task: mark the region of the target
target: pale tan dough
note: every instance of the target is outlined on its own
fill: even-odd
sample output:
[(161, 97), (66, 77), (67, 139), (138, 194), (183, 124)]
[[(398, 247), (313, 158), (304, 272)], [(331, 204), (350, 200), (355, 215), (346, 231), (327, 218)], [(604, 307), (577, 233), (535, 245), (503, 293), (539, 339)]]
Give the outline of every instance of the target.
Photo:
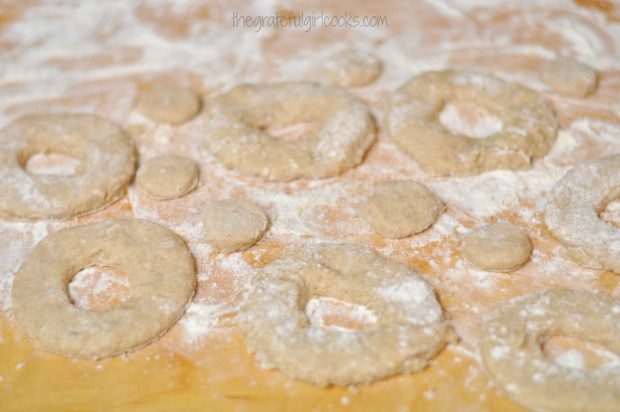
[(229, 253), (246, 249), (254, 244), (264, 236), (269, 224), (269, 220), (264, 210), (258, 205), (246, 199), (227, 199), (210, 203), (205, 208), (203, 214), (203, 221), (206, 241), (218, 252)]
[(567, 255), (584, 266), (595, 269), (602, 269), (620, 273), (620, 230), (604, 222), (598, 216), (611, 201), (620, 197), (620, 155), (611, 155), (586, 162), (572, 168), (554, 187), (549, 195), (544, 212), (544, 221), (551, 234), (563, 244)]
[(603, 293), (578, 292), (564, 289), (556, 289), (526, 295), (508, 302), (498, 309), (487, 322), (479, 346), (483, 362), (497, 383), (505, 390), (512, 399), (532, 409), (559, 412), (616, 412), (620, 403), (620, 367), (616, 365), (592, 369), (579, 369), (567, 367), (553, 361), (546, 356), (541, 346), (547, 339), (557, 336), (572, 337), (603, 345), (606, 349), (620, 355), (620, 302)]
[[(390, 134), (394, 143), (416, 160), (423, 169), (436, 175), (475, 175), (489, 170), (502, 169), (517, 170), (531, 168), (533, 160), (543, 157), (555, 142), (557, 125), (551, 106), (542, 95), (523, 86), (485, 74), (454, 70), (445, 70), (424, 73), (414, 77), (402, 86), (394, 95), (387, 121)], [(477, 105), (502, 121), (501, 130), (485, 138), (478, 138), (452, 133), (441, 124), (438, 118), (443, 108), (450, 103), (465, 103)]]
[[(402, 373), (411, 373), (423, 369), (454, 335), (430, 286), (407, 266), (383, 257), (366, 247), (348, 244), (319, 244), (301, 248), (266, 267), (257, 275), (249, 290), (250, 294), (244, 308), (242, 324), (249, 350), (255, 353), (263, 367), (277, 368), (295, 378), (321, 386), (359, 384)], [(363, 329), (346, 331), (314, 325), (308, 319), (304, 309), (310, 299), (318, 296), (329, 297), (365, 306), (378, 317), (377, 322)]]
[(137, 103), (137, 108), (140, 113), (156, 122), (169, 123), (173, 125), (179, 125), (186, 122), (195, 116), (200, 109), (201, 102), (199, 96), (192, 91), (174, 84), (166, 83), (154, 84), (147, 90), (139, 95)]
[(183, 156), (169, 154), (156, 157), (148, 160), (139, 167), (136, 177), (136, 182), (140, 189), (151, 197), (164, 200), (182, 197), (192, 191), (197, 185), (199, 181), (199, 169), (197, 165), (193, 160)]
[[(193, 294), (195, 283), (194, 260), (183, 239), (164, 227), (144, 220), (109, 221), (63, 229), (49, 235), (38, 244), (22, 264), (14, 279), (12, 291), (12, 309), (18, 324), (35, 346), (48, 351), (75, 358), (96, 359), (107, 357), (138, 348), (156, 339), (169, 329), (182, 314)], [(67, 286), (75, 274), (88, 266), (114, 266), (125, 272), (131, 287), (131, 296), (116, 307), (100, 312), (82, 310), (73, 305), (68, 295)]]
[(569, 58), (559, 57), (553, 60), (546, 61), (539, 66), (539, 75), (542, 81), (553, 90), (558, 93), (578, 98), (587, 96), (595, 90), (597, 85), (597, 74), (595, 70), (586, 65)]
[[(119, 127), (100, 117), (88, 114), (45, 114), (41, 115), (29, 115), (19, 118), (0, 131), (0, 217), (11, 219), (61, 219), (70, 218), (103, 208), (123, 195), (135, 172), (135, 150), (131, 141)], [(29, 173), (26, 168), (29, 158), (40, 153), (60, 153), (80, 160), (73, 175), (41, 175)]]
[(463, 256), (478, 269), (489, 271), (502, 272), (507, 272), (516, 270), (528, 261), (532, 250), (532, 246), (527, 234), (523, 229), (508, 223), (501, 222), (476, 228), (465, 236), (460, 245), (460, 251)]
[(363, 86), (374, 82), (381, 73), (382, 69), (381, 61), (376, 57), (370, 53), (356, 49), (345, 49), (337, 52), (330, 56), (326, 64), (331, 80), (338, 85), (346, 87), (354, 87)]
[[(206, 139), (209, 150), (226, 166), (241, 172), (277, 181), (288, 181), (301, 178), (316, 179), (339, 175), (362, 161), (364, 155), (375, 139), (375, 127), (368, 106), (341, 88), (304, 82), (280, 83), (256, 85), (249, 84), (237, 86), (232, 90), (207, 102), (205, 112)], [(268, 132), (297, 124), (305, 124), (310, 131), (304, 136), (295, 140), (286, 140), (273, 135)]]
[(397, 239), (406, 237), (422, 231), (431, 226), (445, 210), (443, 202), (430, 190), (422, 184), (409, 180), (386, 181), (377, 185), (373, 193), (367, 200), (360, 210), (360, 214), (372, 227), (376, 231), (384, 237)]

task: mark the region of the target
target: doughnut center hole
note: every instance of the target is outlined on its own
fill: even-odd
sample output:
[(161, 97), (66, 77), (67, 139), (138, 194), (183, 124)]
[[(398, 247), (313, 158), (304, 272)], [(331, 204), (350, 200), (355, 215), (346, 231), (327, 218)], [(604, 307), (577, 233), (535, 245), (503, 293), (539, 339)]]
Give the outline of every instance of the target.
[(281, 125), (266, 125), (258, 127), (260, 130), (274, 137), (284, 141), (297, 141), (308, 137), (315, 132), (314, 127), (311, 123), (305, 122), (301, 122), (283, 126)]
[(591, 342), (571, 337), (559, 336), (555, 336), (546, 340), (542, 345), (542, 349), (546, 356), (554, 362), (563, 366), (578, 369), (592, 369), (613, 366), (617, 367), (620, 366), (620, 356), (617, 354), (608, 350), (601, 345)]
[(603, 210), (599, 215), (599, 218), (609, 225), (614, 227), (620, 229), (620, 199), (616, 199), (609, 203)]
[(131, 288), (126, 274), (120, 268), (109, 266), (91, 266), (81, 270), (74, 275), (68, 285), (68, 295), (73, 305), (80, 309), (97, 312), (101, 312), (112, 309), (118, 306), (128, 299), (131, 293)]
[(376, 323), (378, 319), (376, 315), (371, 310), (364, 306), (329, 297), (314, 297), (309, 300), (305, 309), (306, 314), (311, 324), (320, 327), (330, 329), (350, 331), (361, 330)]
[(502, 121), (497, 117), (482, 107), (473, 103), (467, 102), (455, 101), (445, 104), (438, 117), (438, 122), (451, 133), (457, 135), (463, 135), (474, 138), (486, 138), (500, 131), (502, 127)]
[(65, 176), (75, 175), (80, 161), (73, 157), (65, 154), (54, 152), (49, 152), (45, 153), (36, 153), (29, 157), (25, 165), (25, 170), (29, 173), (37, 175), (42, 175)]

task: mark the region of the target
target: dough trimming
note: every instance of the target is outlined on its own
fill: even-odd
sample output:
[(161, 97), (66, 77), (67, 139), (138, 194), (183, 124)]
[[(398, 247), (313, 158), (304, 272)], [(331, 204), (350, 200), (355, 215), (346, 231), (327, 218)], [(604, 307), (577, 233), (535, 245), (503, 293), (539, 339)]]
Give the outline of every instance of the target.
[(186, 122), (192, 118), (198, 113), (201, 103), (200, 98), (197, 94), (190, 90), (174, 84), (165, 83), (161, 83), (150, 86), (150, 88), (139, 95), (137, 103), (137, 108), (140, 113), (154, 121), (175, 125), (179, 125)]
[(148, 195), (154, 198), (164, 200), (182, 197), (190, 192), (198, 185), (199, 179), (199, 169), (197, 165), (193, 160), (183, 156), (169, 154), (156, 157), (145, 161), (139, 168), (136, 177), (136, 182), (140, 189)]
[(205, 208), (203, 214), (203, 221), (206, 241), (216, 250), (225, 253), (229, 253), (246, 249), (254, 244), (264, 236), (269, 224), (269, 220), (264, 210), (258, 204), (246, 199), (227, 199), (209, 203)]
[(385, 181), (376, 186), (373, 193), (366, 201), (360, 211), (360, 215), (380, 234), (388, 238), (403, 238), (425, 230), (434, 223), (445, 209), (443, 202), (430, 190), (425, 186), (417, 182), (406, 180)]
[(478, 269), (490, 271), (503, 272), (507, 272), (515, 270), (527, 262), (531, 254), (532, 246), (527, 234), (523, 229), (511, 224), (502, 222), (476, 228), (466, 235), (461, 242), (460, 247), (460, 251), (463, 256)]

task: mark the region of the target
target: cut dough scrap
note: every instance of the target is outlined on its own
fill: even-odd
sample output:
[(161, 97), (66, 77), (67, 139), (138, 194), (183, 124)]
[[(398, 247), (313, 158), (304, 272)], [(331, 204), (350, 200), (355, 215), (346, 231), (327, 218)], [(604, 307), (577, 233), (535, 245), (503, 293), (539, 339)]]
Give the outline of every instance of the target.
[(197, 94), (190, 90), (173, 84), (163, 83), (154, 85), (139, 96), (137, 104), (137, 108), (140, 113), (152, 120), (158, 122), (167, 123), (178, 125), (186, 122), (195, 116), (200, 109), (200, 98)]
[(572, 168), (553, 188), (544, 211), (544, 221), (551, 234), (564, 245), (568, 256), (586, 267), (607, 270), (620, 274), (620, 230), (604, 222), (598, 216), (611, 201), (620, 197), (620, 155), (612, 155), (583, 163)]
[[(279, 259), (262, 270), (254, 280), (242, 317), (242, 327), (245, 332), (247, 345), (264, 367), (275, 367), (294, 377), (320, 386), (360, 384), (401, 373), (410, 373), (423, 369), (454, 335), (430, 286), (407, 266), (381, 256), (364, 246), (345, 244), (319, 244), (302, 248)], [(312, 324), (305, 313), (306, 305), (312, 297), (329, 297), (365, 306), (378, 317), (377, 322), (362, 329), (346, 331)]]
[(199, 169), (196, 163), (192, 160), (186, 157), (175, 155), (162, 155), (148, 160), (140, 166), (136, 176), (136, 182), (142, 191), (154, 198), (159, 199), (170, 199), (182, 197), (192, 191), (197, 185), (199, 181)]
[(465, 236), (460, 245), (460, 251), (464, 257), (476, 267), (482, 270), (500, 272), (507, 272), (515, 270), (527, 262), (531, 254), (532, 246), (527, 233), (522, 229), (509, 223), (497, 223), (477, 228)]
[[(492, 170), (501, 169), (517, 170), (531, 168), (533, 160), (543, 157), (550, 149), (555, 141), (558, 126), (551, 106), (542, 95), (523, 86), (488, 75), (458, 70), (445, 70), (424, 73), (411, 79), (400, 88), (393, 97), (387, 121), (390, 134), (396, 145), (412, 157), (425, 170), (436, 175), (473, 175)], [(439, 115), (447, 103), (464, 103), (479, 106), (493, 116), (501, 120), (502, 128), (484, 139), (451, 133), (439, 120)]]
[(597, 83), (597, 74), (595, 70), (586, 65), (569, 58), (561, 57), (542, 63), (539, 68), (539, 75), (542, 81), (553, 90), (558, 93), (573, 97), (585, 97), (590, 94), (596, 89)]
[(229, 253), (246, 249), (254, 244), (264, 236), (269, 224), (269, 220), (264, 210), (256, 204), (246, 199), (228, 199), (211, 203), (204, 209), (203, 220), (206, 241), (216, 250), (225, 253)]
[[(205, 110), (206, 141), (209, 149), (225, 166), (241, 172), (276, 181), (288, 181), (302, 178), (317, 179), (336, 176), (360, 163), (375, 138), (375, 125), (369, 110), (365, 104), (341, 88), (304, 82), (288, 82), (284, 83), (253, 85), (239, 85), (229, 92), (216, 97), (207, 103)], [(300, 124), (306, 125), (310, 132), (296, 140), (286, 140), (268, 132)]]
[[(182, 314), (194, 291), (195, 281), (194, 261), (184, 241), (174, 233), (162, 226), (141, 220), (104, 222), (67, 228), (49, 235), (38, 244), (26, 259), (16, 274), (12, 291), (12, 309), (18, 324), (36, 347), (69, 357), (88, 359), (99, 359), (138, 348), (156, 339), (169, 329)], [(72, 304), (68, 295), (67, 286), (76, 273), (89, 266), (115, 266), (125, 272), (131, 288), (131, 296), (119, 305), (105, 311), (97, 312), (82, 310)]]
[(363, 86), (372, 83), (381, 73), (382, 69), (382, 65), (380, 60), (372, 54), (356, 49), (345, 49), (334, 54), (328, 59), (327, 64), (328, 70), (332, 81), (341, 86), (348, 87), (352, 87)]
[(526, 295), (509, 301), (496, 311), (487, 322), (479, 346), (483, 362), (497, 383), (504, 388), (512, 399), (532, 409), (556, 412), (581, 412), (585, 411), (608, 412), (617, 411), (620, 404), (620, 367), (616, 365), (592, 369), (576, 369), (554, 362), (545, 355), (541, 346), (547, 339), (557, 336), (571, 337), (585, 340), (602, 345), (608, 350), (620, 355), (620, 302), (603, 293), (578, 292), (564, 289), (556, 289)]
[[(9, 219), (66, 219), (101, 209), (121, 197), (134, 176), (135, 168), (135, 150), (131, 141), (118, 126), (100, 117), (88, 114), (43, 114), (20, 117), (0, 132), (0, 216)], [(40, 153), (60, 153), (77, 159), (79, 163), (72, 175), (41, 175), (29, 173), (26, 169), (29, 158)]]
[(435, 194), (422, 184), (412, 181), (387, 181), (376, 186), (374, 191), (360, 210), (360, 215), (380, 234), (385, 237), (397, 239), (406, 237), (422, 231), (431, 226), (445, 210), (444, 204)]

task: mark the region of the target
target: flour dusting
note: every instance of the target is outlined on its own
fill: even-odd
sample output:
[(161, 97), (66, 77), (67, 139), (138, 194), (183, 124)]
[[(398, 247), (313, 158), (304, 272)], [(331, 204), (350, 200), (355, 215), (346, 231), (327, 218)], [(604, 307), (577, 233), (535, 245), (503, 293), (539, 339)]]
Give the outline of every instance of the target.
[[(620, 152), (620, 75), (620, 26), (611, 14), (563, 0), (540, 1), (528, 0), (510, 5), (494, 0), (386, 3), (376, 9), (370, 4), (355, 3), (356, 14), (386, 13), (390, 27), (331, 31), (266, 28), (258, 33), (231, 26), (231, 6), (215, 3), (147, 1), (139, 2), (66, 2), (17, 4), (17, 13), (0, 9), (0, 128), (23, 114), (50, 112), (89, 112), (110, 119), (124, 128), (133, 140), (141, 159), (172, 152), (197, 160), (201, 170), (201, 185), (186, 197), (163, 202), (147, 198), (132, 185), (125, 196), (104, 210), (71, 221), (0, 222), (0, 316), (13, 328), (10, 312), (12, 280), (28, 253), (43, 237), (64, 227), (110, 219), (143, 218), (164, 225), (184, 238), (196, 260), (198, 283), (196, 295), (175, 328), (159, 342), (171, 352), (182, 353), (194, 365), (202, 364), (208, 384), (211, 369), (221, 368), (221, 356), (238, 375), (250, 373), (257, 385), (281, 386), (286, 393), (301, 394), (293, 384), (249, 372), (243, 344), (222, 350), (211, 345), (210, 336), (233, 336), (249, 285), (259, 268), (270, 265), (285, 252), (321, 242), (350, 242), (369, 246), (381, 254), (411, 267), (432, 286), (462, 339), (450, 347), (456, 355), (449, 368), (471, 361), (462, 381), (454, 382), (439, 361), (431, 366), (428, 374), (440, 374), (446, 383), (423, 392), (426, 401), (455, 395), (454, 385), (465, 385), (465, 392), (478, 395), (461, 409), (488, 411), (493, 409), (486, 375), (475, 355), (484, 316), (513, 296), (552, 287), (604, 290), (620, 298), (620, 283), (607, 273), (582, 267), (566, 257), (564, 249), (547, 234), (541, 215), (553, 187), (575, 163)], [(180, 127), (158, 124), (136, 113), (134, 100), (144, 86), (164, 78), (202, 94), (205, 101), (244, 82), (272, 83), (287, 80), (325, 81), (324, 61), (336, 51), (352, 47), (368, 50), (382, 62), (383, 72), (373, 84), (347, 90), (369, 106), (377, 127), (377, 140), (359, 165), (336, 178), (275, 184), (244, 175), (222, 165), (205, 147), (206, 126), (200, 116)], [(430, 176), (393, 144), (386, 126), (386, 114), (395, 90), (416, 74), (446, 68), (460, 68), (494, 75), (544, 93), (551, 102), (562, 129), (549, 154), (536, 162), (530, 170), (512, 171), (500, 170), (469, 177), (447, 178)], [(392, 179), (411, 179), (427, 185), (446, 203), (447, 210), (430, 229), (404, 240), (381, 239), (357, 213), (376, 183)], [(265, 208), (271, 221), (266, 237), (249, 251), (224, 255), (216, 253), (205, 240), (201, 213), (206, 202), (233, 197), (248, 198)], [(516, 272), (502, 274), (473, 270), (456, 251), (459, 239), (474, 227), (505, 220), (526, 229), (535, 247), (531, 260)], [(602, 79), (593, 95), (582, 100), (549, 93), (535, 70), (540, 63), (558, 56), (572, 57), (596, 69)], [(68, 290), (77, 305), (87, 307), (108, 298), (113, 290), (131, 286), (103, 273), (98, 277), (78, 275)], [(326, 157), (342, 155), (340, 144), (351, 140), (351, 116), (341, 113), (334, 117), (319, 151)], [(502, 126), (490, 116), (474, 123), (447, 106), (442, 121), (466, 134), (483, 138)], [(307, 8), (301, 1), (256, 1), (232, 4), (240, 14), (256, 16)], [(320, 325), (320, 319), (342, 316), (342, 306), (322, 304), (318, 298), (309, 302), (306, 314)], [(420, 297), (414, 284), (397, 291), (386, 284), (384, 298), (405, 306)], [(380, 314), (353, 305), (345, 311), (359, 323), (379, 322)], [(21, 196), (41, 205), (46, 202), (25, 179), (16, 186)], [(328, 405), (357, 406), (360, 399), (352, 392)], [(568, 366), (584, 364), (578, 352), (570, 352), (561, 361)], [(338, 15), (343, 10), (335, 3), (320, 5), (328, 15)], [(602, 217), (609, 221), (617, 220), (618, 208), (612, 203)], [(46, 172), (65, 175), (72, 169), (51, 167)], [(333, 326), (313, 328), (319, 337)], [(499, 347), (491, 355), (501, 358), (506, 352)], [(288, 317), (284, 311), (281, 328), (286, 332)], [(284, 126), (282, 133), (302, 133)], [(2, 381), (12, 379), (8, 371)]]

